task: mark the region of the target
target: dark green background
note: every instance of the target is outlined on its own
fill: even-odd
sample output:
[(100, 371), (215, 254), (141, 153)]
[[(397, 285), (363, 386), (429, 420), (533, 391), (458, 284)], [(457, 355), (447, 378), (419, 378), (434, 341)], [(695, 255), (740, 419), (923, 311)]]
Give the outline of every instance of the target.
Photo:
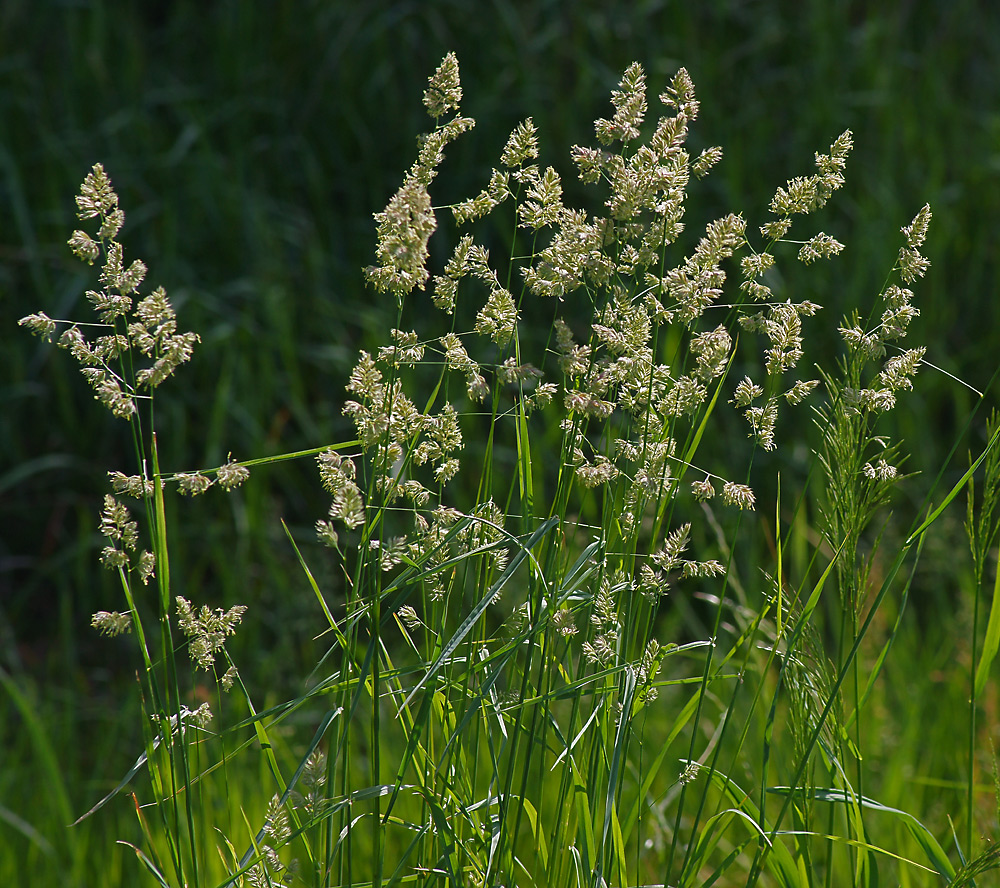
[[(414, 156), (415, 136), (429, 126), (420, 99), (426, 78), (449, 49), (460, 57), (466, 112), (479, 125), (448, 151), (438, 202), (479, 190), (514, 124), (532, 114), (542, 137), (542, 162), (560, 169), (574, 198), (568, 152), (573, 143), (592, 143), (592, 120), (609, 113), (608, 95), (629, 61), (644, 64), (653, 98), (681, 64), (690, 69), (703, 107), (690, 144), (724, 146), (725, 158), (709, 180), (693, 186), (688, 220), (693, 229), (722, 212), (743, 211), (754, 231), (775, 188), (791, 175), (811, 173), (813, 156), (848, 126), (856, 135), (845, 186), (816, 224), (848, 244), (841, 258), (803, 271), (786, 261), (783, 297), (825, 304), (813, 361), (834, 348), (834, 328), (848, 309), (869, 310), (900, 246), (899, 229), (929, 200), (935, 214), (925, 251), (934, 265), (914, 289), (921, 312), (910, 341), (929, 345), (928, 359), (982, 390), (998, 365), (997, 228), (1000, 223), (1000, 17), (989, 2), (655, 2), (220, 2), (130, 3), (5, 1), (0, 7), (0, 400), (0, 666), (84, 741), (65, 753), (86, 773), (98, 758), (85, 739), (106, 729), (109, 701), (134, 665), (130, 645), (102, 642), (87, 626), (91, 612), (121, 606), (112, 581), (97, 568), (97, 515), (108, 469), (133, 470), (125, 429), (93, 401), (70, 356), (29, 336), (15, 321), (33, 310), (61, 318), (85, 318), (96, 272), (74, 261), (64, 243), (75, 225), (73, 195), (93, 162), (103, 162), (126, 209), (125, 257), (142, 258), (171, 295), (184, 327), (201, 333), (203, 346), (158, 396), (161, 452), (169, 470), (216, 466), (230, 453), (242, 459), (311, 447), (351, 435), (340, 414), (344, 382), (358, 347), (382, 336), (390, 317), (361, 283), (375, 243), (372, 213), (382, 208)], [(276, 519), (282, 515), (305, 545), (327, 506), (311, 460), (263, 470), (234, 498), (214, 494), (173, 509), (176, 592), (207, 603), (251, 605), (246, 634), (256, 665), (278, 685), (307, 667), (316, 614)], [(937, 470), (976, 398), (946, 376), (925, 372), (894, 423), (918, 469)], [(0, 710), (0, 741), (11, 742), (18, 720)], [(94, 798), (85, 790), (71, 801), (76, 812)], [(0, 801), (16, 790), (0, 780)], [(100, 767), (120, 773), (121, 757)]]

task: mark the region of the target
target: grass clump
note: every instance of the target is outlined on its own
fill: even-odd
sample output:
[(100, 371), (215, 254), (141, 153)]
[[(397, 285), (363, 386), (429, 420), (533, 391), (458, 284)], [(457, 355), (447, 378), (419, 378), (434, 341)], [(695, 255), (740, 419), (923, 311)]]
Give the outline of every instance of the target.
[[(69, 245), (87, 263), (102, 259), (101, 289), (87, 294), (99, 317), (95, 338), (39, 312), (21, 322), (71, 351), (102, 404), (131, 424), (135, 453), (133, 475), (113, 471), (101, 519), (103, 563), (119, 577), (125, 605), (93, 616), (104, 634), (134, 633), (142, 663), (145, 748), (108, 803), (142, 770), (148, 779), (134, 790), (144, 843), (134, 850), (155, 881), (164, 885), (372, 884), (527, 885), (877, 884), (881, 867), (961, 885), (996, 864), (991, 847), (975, 854), (971, 807), (958, 866), (917, 816), (880, 798), (865, 765), (868, 710), (903, 614), (870, 652), (873, 628), (904, 570), (912, 571), (927, 532), (985, 460), (989, 491), (994, 490), (996, 432), (966, 475), (884, 552), (884, 531), (871, 529), (901, 477), (902, 455), (878, 428), (923, 363), (924, 348), (901, 347), (917, 310), (910, 286), (925, 273), (929, 206), (914, 216), (871, 317), (843, 320), (844, 357), (835, 369), (803, 372), (807, 330), (821, 305), (776, 297), (782, 263), (830, 260), (844, 245), (800, 218), (821, 211), (843, 185), (853, 135), (846, 131), (814, 159), (814, 170), (778, 186), (762, 221), (730, 213), (687, 235), (688, 191), (723, 158), (717, 146), (689, 154), (686, 139), (700, 109), (689, 74), (677, 71), (650, 112), (644, 69), (632, 63), (612, 95), (613, 115), (595, 122), (596, 145), (571, 149), (577, 177), (599, 194), (594, 210), (566, 205), (560, 172), (540, 163), (540, 137), (530, 117), (516, 126), (479, 193), (441, 208), (431, 196), (446, 150), (475, 124), (462, 114), (458, 61), (449, 54), (432, 77), (423, 100), (435, 124), (377, 222), (376, 262), (364, 271), (369, 287), (395, 301), (396, 320), (384, 347), (360, 355), (346, 386), (354, 440), (192, 472), (160, 470), (154, 390), (190, 358), (198, 336), (181, 332), (164, 289), (138, 299), (147, 268), (126, 261), (118, 236), (124, 217), (104, 169), (95, 165), (78, 198), (79, 215), (99, 230), (74, 233)], [(251, 465), (313, 455), (331, 507), (315, 528), (326, 554), (289, 534), (329, 645), (295, 698), (259, 705), (229, 652), (242, 619), (254, 619), (253, 602), (220, 607), (177, 593), (168, 558), (167, 498), (243, 485)], [(819, 453), (791, 497), (770, 485), (785, 451), (811, 444), (810, 403)], [(978, 583), (996, 530), (970, 516)], [(774, 509), (771, 552), (753, 543), (754, 516)], [(342, 576), (340, 586), (320, 586), (311, 564), (331, 558)], [(438, 255), (430, 241), (440, 227), (455, 230), (451, 251)], [(797, 575), (788, 575), (786, 550), (810, 550)], [(819, 543), (799, 516), (818, 513)], [(206, 671), (213, 689), (193, 705)], [(996, 655), (995, 630), (979, 663)]]

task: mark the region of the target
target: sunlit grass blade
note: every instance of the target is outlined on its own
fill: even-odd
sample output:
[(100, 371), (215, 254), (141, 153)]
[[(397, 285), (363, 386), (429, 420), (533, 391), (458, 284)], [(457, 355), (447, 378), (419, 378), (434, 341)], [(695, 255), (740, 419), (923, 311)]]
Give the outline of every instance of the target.
[(713, 786), (720, 790), (733, 806), (733, 813), (738, 812), (743, 822), (749, 824), (753, 832), (757, 833), (759, 847), (766, 848), (770, 853), (766, 857), (766, 865), (782, 888), (807, 888), (801, 884), (799, 870), (794, 859), (778, 835), (773, 823), (769, 822), (752, 800), (735, 782), (732, 778), (717, 771), (712, 771), (709, 776)]
[(343, 649), (348, 649), (348, 644), (329, 608), (327, 602), (292, 535), (283, 519), (281, 523), (286, 535), (294, 550), (300, 565), (327, 621), (337, 640)]
[[(288, 801), (305, 769), (314, 751), (318, 748), (331, 724), (341, 713), (341, 709), (326, 713), (316, 730), (300, 761), (298, 766), (285, 787), (278, 802), (278, 806), (284, 806)], [(253, 855), (255, 850), (264, 840), (269, 824), (264, 824), (256, 834), (251, 846), (239, 861), (239, 869), (245, 867)], [(312, 865), (311, 850), (307, 842), (305, 846), (310, 855), (310, 865)], [(293, 816), (296, 820), (296, 826), (301, 826), (297, 821), (297, 817), (293, 811)]]
[(969, 481), (1000, 439), (1000, 426), (997, 427), (981, 453), (969, 468), (955, 484), (937, 507), (933, 509), (924, 521), (915, 528), (909, 535), (904, 546), (908, 547), (936, 521), (967, 485)]
[(539, 528), (522, 544), (518, 544), (518, 549), (501, 575), (490, 588), (487, 593), (472, 610), (453, 635), (444, 645), (442, 651), (404, 701), (403, 706), (408, 705), (419, 690), (434, 677), (443, 664), (457, 648), (483, 615), (496, 596), (539, 541), (559, 524), (559, 517), (552, 517), (543, 522)]
[(569, 761), (572, 777), (573, 804), (576, 810), (576, 819), (577, 833), (582, 846), (582, 864), (585, 871), (589, 873), (594, 872), (598, 864), (597, 849), (592, 813), (592, 807), (589, 794), (589, 783), (580, 771), (574, 758), (570, 754)]
[[(932, 834), (916, 817), (905, 811), (885, 805), (875, 800), (864, 797), (856, 797), (843, 790), (832, 788), (815, 788), (808, 791), (809, 797), (818, 801), (834, 804), (856, 804), (864, 808), (893, 815), (899, 819), (924, 851), (936, 872), (948, 880), (954, 879), (955, 870), (947, 855)], [(768, 792), (780, 796), (789, 797), (795, 792), (801, 794), (802, 790), (794, 791), (788, 787), (768, 787)]]
[(627, 667), (624, 672), (624, 686), (621, 698), (621, 704), (607, 779), (607, 792), (605, 800), (605, 813), (601, 841), (602, 850), (607, 848), (609, 829), (614, 821), (615, 835), (612, 839), (613, 860), (617, 859), (622, 877), (626, 872), (623, 843), (621, 839), (621, 826), (616, 813), (616, 796), (619, 791), (620, 772), (625, 754), (625, 748), (629, 738), (629, 730), (636, 687), (636, 676), (633, 669)]

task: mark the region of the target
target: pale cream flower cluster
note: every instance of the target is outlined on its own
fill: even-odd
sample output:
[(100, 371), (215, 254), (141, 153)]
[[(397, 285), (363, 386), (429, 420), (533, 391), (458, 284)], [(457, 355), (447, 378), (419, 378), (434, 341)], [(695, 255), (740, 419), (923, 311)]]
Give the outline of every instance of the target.
[[(460, 470), (463, 419), (457, 401), (484, 405), (490, 417), (490, 448), (505, 421), (513, 421), (518, 441), (526, 442), (528, 416), (542, 409), (555, 416), (562, 436), (558, 483), (570, 476), (582, 496), (613, 500), (615, 533), (637, 553), (628, 570), (607, 556), (592, 591), (592, 631), (581, 642), (584, 656), (597, 667), (619, 662), (617, 596), (638, 592), (655, 602), (678, 577), (702, 582), (725, 573), (722, 564), (685, 557), (691, 525), (664, 531), (663, 518), (683, 490), (703, 504), (720, 492), (723, 505), (751, 511), (757, 499), (751, 487), (698, 468), (690, 441), (699, 437), (723, 390), (748, 423), (749, 435), (762, 450), (776, 449), (779, 406), (802, 404), (819, 382), (795, 375), (804, 354), (805, 325), (820, 307), (813, 302), (775, 299), (776, 264), (785, 244), (794, 243), (798, 260), (806, 265), (838, 255), (844, 246), (824, 231), (788, 239), (795, 218), (820, 210), (844, 183), (844, 169), (854, 141), (847, 130), (815, 158), (815, 173), (790, 179), (775, 191), (758, 243), (740, 213), (709, 221), (686, 255), (679, 250), (689, 185), (722, 161), (722, 150), (711, 146), (692, 159), (686, 147), (689, 128), (700, 111), (691, 77), (681, 68), (659, 96), (661, 116), (651, 121), (645, 73), (638, 63), (629, 66), (611, 97), (614, 113), (595, 122), (596, 146), (573, 146), (571, 158), (581, 182), (604, 189), (598, 213), (567, 206), (563, 179), (553, 166), (540, 166), (538, 130), (530, 117), (514, 128), (483, 190), (449, 208), (460, 230), (513, 203), (514, 243), (507, 258), (496, 260), (472, 231), (462, 231), (438, 275), (428, 271), (428, 241), (438, 225), (429, 190), (447, 145), (474, 122), (460, 115), (461, 90), (457, 61), (450, 54), (432, 78), (424, 100), (437, 126), (422, 142), (418, 158), (384, 211), (377, 215), (377, 264), (365, 272), (371, 286), (396, 295), (401, 318), (407, 314), (405, 297), (431, 280), (431, 300), (453, 327), (442, 336), (393, 329), (393, 344), (360, 356), (349, 381), (346, 411), (356, 425), (361, 454), (329, 456), (323, 482), (334, 496), (329, 519), (317, 525), (321, 538), (336, 545), (335, 520), (360, 530), (386, 571), (406, 562), (443, 563), (446, 553), (487, 553), (500, 570), (506, 557), (505, 514), (490, 501), (460, 513), (443, 505), (444, 486)], [(878, 331), (845, 330), (847, 341), (876, 352), (884, 340), (900, 337), (914, 314), (909, 292), (897, 286), (886, 291), (886, 307)], [(518, 335), (531, 299), (554, 300), (551, 337), (545, 355), (528, 361), (529, 338)], [(922, 353), (914, 351), (887, 360), (871, 391), (884, 400), (907, 383)], [(904, 283), (926, 267), (918, 252), (930, 211), (908, 226), (898, 265)], [(760, 377), (730, 381), (740, 327), (746, 343), (761, 342)], [(402, 500), (413, 514), (413, 531), (391, 535), (385, 528), (385, 508)], [(578, 631), (571, 608), (558, 607), (549, 616), (554, 633), (568, 640)], [(422, 400), (408, 392), (421, 376), (438, 375), (430, 397)], [(362, 457), (372, 473), (365, 492), (356, 484), (354, 462)], [(469, 524), (458, 534), (441, 522), (442, 508)], [(731, 271), (738, 274), (736, 305), (722, 302)], [(433, 600), (446, 594), (442, 578), (432, 570)], [(637, 675), (652, 670), (652, 654), (633, 663)], [(400, 618), (413, 630), (422, 624), (415, 611)], [(718, 308), (730, 312), (727, 323), (707, 320)], [(449, 381), (454, 373), (462, 380), (458, 400)], [(458, 318), (475, 318), (462, 333)], [(701, 479), (681, 485), (689, 470)], [(659, 538), (644, 539), (651, 524)]]
[[(100, 221), (96, 239), (82, 230), (75, 231), (68, 243), (76, 256), (91, 265), (104, 253), (105, 259), (100, 275), (102, 290), (87, 290), (86, 297), (109, 332), (89, 341), (78, 324), (69, 325), (58, 340), (59, 346), (68, 350), (81, 365), (81, 371), (95, 391), (95, 397), (117, 416), (128, 418), (135, 414), (141, 390), (153, 390), (172, 374), (179, 365), (188, 361), (199, 338), (198, 334), (178, 332), (175, 314), (164, 289), (159, 287), (135, 304), (136, 294), (147, 273), (146, 265), (138, 259), (126, 266), (122, 245), (116, 240), (125, 218), (109, 179), (101, 164), (96, 164), (86, 178), (76, 199), (79, 219)], [(51, 338), (60, 323), (41, 312), (18, 321), (36, 334)], [(123, 371), (123, 359), (127, 352), (138, 367), (133, 379)], [(141, 366), (139, 357), (148, 359), (148, 366)]]
[[(897, 391), (912, 389), (912, 381), (926, 352), (924, 346), (901, 350), (894, 344), (905, 337), (910, 321), (919, 315), (919, 310), (912, 305), (913, 294), (910, 289), (890, 283), (881, 294), (883, 308), (879, 323), (870, 330), (864, 329), (857, 315), (845, 321), (840, 331), (851, 353), (862, 361), (877, 360), (886, 357), (887, 345), (897, 352), (884, 360), (875, 378), (866, 387), (848, 388), (843, 391), (844, 399), (853, 410), (881, 412), (890, 409), (895, 405)], [(903, 283), (911, 283), (926, 272), (930, 262), (918, 252), (925, 239), (931, 216), (930, 205), (925, 205), (909, 225), (903, 227), (904, 245), (901, 249), (894, 269)]]

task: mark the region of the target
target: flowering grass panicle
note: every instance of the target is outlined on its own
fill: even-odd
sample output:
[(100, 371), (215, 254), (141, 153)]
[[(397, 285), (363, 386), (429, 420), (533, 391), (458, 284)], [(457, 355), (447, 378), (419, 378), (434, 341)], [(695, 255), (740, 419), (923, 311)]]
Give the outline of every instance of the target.
[[(871, 817), (900, 817), (915, 841), (890, 859), (956, 880), (961, 875), (922, 823), (876, 800), (863, 757), (863, 712), (892, 643), (866, 661), (866, 637), (904, 560), (945, 506), (916, 526), (888, 568), (875, 556), (884, 536), (870, 525), (902, 476), (902, 456), (877, 424), (912, 385), (926, 351), (901, 345), (918, 313), (909, 286), (926, 271), (927, 206), (906, 226), (891, 278), (871, 314), (850, 313), (840, 328), (845, 354), (835, 372), (801, 373), (819, 304), (782, 295), (781, 262), (834, 259), (845, 247), (823, 231), (788, 234), (842, 189), (853, 136), (846, 130), (815, 161), (815, 172), (778, 186), (759, 225), (728, 212), (686, 230), (690, 190), (724, 160), (718, 146), (689, 153), (688, 136), (700, 110), (691, 76), (680, 68), (650, 108), (644, 67), (631, 63), (611, 95), (612, 114), (594, 122), (595, 146), (572, 146), (565, 166), (584, 186), (579, 207), (558, 163), (547, 165), (533, 118), (518, 123), (474, 195), (442, 208), (432, 197), (450, 145), (475, 124), (462, 114), (458, 59), (450, 52), (430, 79), (423, 100), (434, 125), (376, 222), (375, 263), (363, 271), (367, 286), (394, 299), (396, 316), (383, 345), (361, 350), (346, 382), (343, 412), (353, 425), (353, 439), (279, 456), (163, 474), (152, 429), (154, 390), (190, 357), (197, 335), (181, 332), (163, 288), (139, 297), (147, 267), (126, 261), (118, 236), (125, 219), (104, 169), (94, 166), (77, 200), (80, 219), (97, 220), (96, 236), (77, 230), (69, 245), (84, 262), (103, 260), (100, 289), (86, 293), (103, 334), (38, 313), (20, 323), (69, 349), (106, 406), (133, 421), (138, 473), (111, 472), (101, 520), (104, 564), (118, 572), (127, 607), (95, 613), (91, 624), (106, 637), (131, 633), (142, 658), (145, 746), (129, 778), (145, 765), (158, 819), (136, 799), (146, 845), (138, 856), (157, 884), (322, 886), (433, 881), (451, 885), (775, 884), (793, 888), (842, 880), (875, 885), (881, 835)], [(164, 483), (187, 495), (241, 486), (251, 465), (311, 455), (330, 503), (311, 550), (285, 527), (321, 625), (313, 640), (325, 648), (297, 696), (259, 706), (229, 652), (248, 608), (192, 603), (171, 580)], [(784, 475), (773, 501), (760, 467), (813, 444), (785, 434), (779, 412), (812, 405), (818, 428), (821, 501), (803, 483), (789, 530)], [(988, 563), (1000, 471), (993, 457), (984, 520), (968, 519), (978, 582)], [(1000, 644), (1000, 604), (976, 676), (977, 694)], [(260, 792), (230, 795), (243, 760)], [(766, 559), (747, 557), (747, 529), (765, 539)], [(1000, 863), (980, 854), (965, 871)], [(827, 635), (835, 638), (836, 660), (820, 649)], [(830, 618), (830, 586), (843, 606)], [(454, 227), (454, 244), (430, 247)], [(749, 433), (733, 448), (733, 428)]]
[[(85, 180), (77, 197), (78, 215), (81, 220), (98, 219), (97, 239), (82, 230), (75, 231), (69, 242), (74, 255), (91, 265), (103, 254), (106, 260), (99, 276), (104, 289), (86, 292), (87, 299), (99, 316), (99, 325), (108, 331), (89, 341), (78, 324), (70, 324), (57, 341), (81, 363), (81, 371), (95, 391), (95, 397), (117, 416), (129, 418), (135, 414), (141, 391), (154, 389), (172, 374), (179, 365), (188, 361), (199, 338), (196, 333), (178, 333), (174, 312), (163, 288), (158, 288), (135, 304), (136, 294), (147, 273), (146, 265), (137, 259), (126, 267), (123, 248), (117, 238), (125, 218), (109, 178), (100, 164), (96, 164)], [(41, 313), (22, 318), (19, 323), (50, 339), (61, 323)], [(127, 364), (139, 366), (133, 377), (126, 369), (125, 354), (131, 355)], [(141, 357), (152, 363), (141, 367)]]
[[(101, 610), (93, 615), (91, 625), (104, 636), (133, 635), (141, 662), (143, 706), (155, 733), (146, 732), (147, 747), (124, 782), (83, 817), (88, 817), (121, 791), (134, 773), (144, 766), (150, 778), (141, 806), (153, 805), (163, 825), (172, 824), (194, 836), (193, 812), (178, 797), (193, 790), (195, 775), (191, 750), (210, 737), (211, 708), (206, 701), (193, 710), (187, 706), (194, 680), (176, 667), (173, 633), (178, 628), (187, 639), (193, 664), (211, 671), (246, 610), (243, 605), (213, 610), (204, 604), (198, 611), (182, 596), (172, 596), (164, 492), (169, 482), (182, 494), (200, 494), (215, 484), (227, 491), (241, 485), (248, 475), (246, 466), (231, 459), (214, 469), (169, 474), (161, 472), (156, 436), (154, 402), (158, 388), (191, 358), (199, 334), (180, 331), (176, 313), (163, 286), (141, 295), (148, 268), (139, 260), (127, 261), (119, 236), (126, 218), (104, 167), (97, 163), (86, 177), (76, 200), (79, 219), (96, 223), (96, 233), (75, 230), (68, 243), (75, 256), (90, 265), (103, 260), (98, 277), (100, 288), (85, 291), (85, 298), (97, 315), (96, 321), (51, 320), (43, 311), (20, 320), (21, 325), (50, 340), (63, 328), (56, 342), (77, 360), (96, 397), (117, 416), (128, 420), (137, 474), (109, 471), (108, 482), (115, 495), (105, 494), (99, 528), (106, 541), (99, 560), (118, 575), (125, 606), (120, 610)], [(194, 854), (171, 842), (169, 829), (167, 858), (180, 885), (198, 870)], [(229, 661), (215, 676), (218, 688), (228, 692), (239, 676)], [(155, 842), (142, 815), (140, 821), (155, 856)], [(150, 860), (148, 867), (164, 885), (165, 877)], [(125, 505), (123, 496), (138, 501), (138, 509)]]

